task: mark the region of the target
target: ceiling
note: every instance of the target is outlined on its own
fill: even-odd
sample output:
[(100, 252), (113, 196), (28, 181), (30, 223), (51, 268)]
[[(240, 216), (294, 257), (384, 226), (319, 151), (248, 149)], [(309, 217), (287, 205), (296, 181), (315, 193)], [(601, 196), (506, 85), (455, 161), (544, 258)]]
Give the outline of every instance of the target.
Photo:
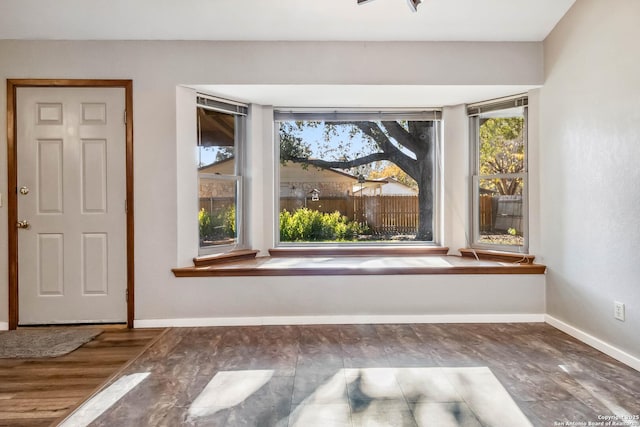
[(0, 0), (0, 39), (116, 40), (242, 40), (331, 41), (542, 41), (576, 0), (423, 0), (416, 13), (410, 10), (405, 0), (377, 0), (361, 5), (354, 0), (54, 0)]
[(526, 85), (466, 85), (462, 86), (440, 85), (322, 85), (190, 85), (193, 89), (220, 97), (241, 102), (269, 105), (285, 109), (289, 107), (302, 108), (382, 108), (417, 109), (427, 107), (437, 107), (464, 104), (524, 93), (538, 86)]
[[(147, 40), (334, 41), (543, 41), (576, 0), (423, 0), (416, 13), (411, 11), (406, 0), (376, 0), (359, 6), (355, 0), (22, 0), (0, 0), (0, 39), (49, 40)], [(526, 92), (536, 86), (428, 86), (322, 85), (200, 85), (197, 90), (236, 100), (280, 107), (385, 108), (413, 108), (463, 104)]]

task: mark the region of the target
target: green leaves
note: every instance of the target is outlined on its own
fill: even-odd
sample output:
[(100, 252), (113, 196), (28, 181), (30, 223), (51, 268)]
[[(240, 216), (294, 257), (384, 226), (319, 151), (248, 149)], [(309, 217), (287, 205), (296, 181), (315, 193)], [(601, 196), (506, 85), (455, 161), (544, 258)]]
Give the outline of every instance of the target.
[[(524, 128), (524, 117), (503, 117), (487, 119), (480, 123), (479, 132), (480, 141), (479, 154), (479, 175), (512, 174), (524, 172), (525, 159)], [(482, 187), (504, 195), (513, 195), (522, 190), (520, 184), (512, 179), (500, 179), (484, 180), (490, 184)]]
[(349, 220), (348, 218), (337, 211), (330, 213), (324, 213), (306, 208), (301, 208), (292, 213), (284, 209), (280, 214), (280, 242), (287, 242), (331, 241), (351, 241), (356, 239), (358, 235), (367, 232), (367, 226)]
[(231, 238), (235, 237), (236, 233), (236, 209), (234, 204), (221, 211), (216, 214), (211, 214), (203, 208), (198, 212), (199, 228), (200, 241), (210, 241)]
[(301, 137), (297, 136), (295, 132), (301, 126), (298, 123), (284, 122), (281, 125), (279, 133), (280, 139), (280, 159), (282, 164), (287, 164), (285, 163), (290, 160), (307, 159), (311, 156), (311, 149), (309, 144), (305, 143)]

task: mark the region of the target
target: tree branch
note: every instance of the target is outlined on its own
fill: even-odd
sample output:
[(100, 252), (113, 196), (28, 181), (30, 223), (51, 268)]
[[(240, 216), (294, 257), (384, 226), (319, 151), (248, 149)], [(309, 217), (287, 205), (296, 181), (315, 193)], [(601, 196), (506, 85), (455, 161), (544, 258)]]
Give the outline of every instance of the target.
[(376, 144), (380, 150), (390, 154), (394, 153), (398, 153), (402, 154), (400, 150), (391, 143), (388, 138), (376, 123), (368, 121), (356, 121), (352, 122), (346, 122), (353, 125), (360, 129), (363, 133), (373, 139)]
[(415, 180), (419, 174), (415, 160), (405, 154), (392, 144), (389, 139), (376, 123), (368, 121), (357, 121), (355, 122), (348, 122), (357, 127), (365, 134), (374, 140), (379, 149), (385, 153), (387, 157), (383, 160), (388, 160), (393, 162), (406, 172), (410, 176)]
[(379, 152), (351, 160), (339, 161), (327, 161), (319, 159), (292, 157), (285, 158), (282, 160), (298, 163), (306, 164), (328, 169), (332, 168), (337, 169), (348, 169), (371, 163), (377, 161), (386, 160), (390, 160), (389, 153)]
[(416, 142), (415, 136), (406, 130), (401, 124), (396, 121), (381, 121), (382, 124), (390, 135), (392, 137), (400, 144), (413, 152), (417, 154), (421, 153), (429, 147), (425, 145), (423, 148), (417, 140)]

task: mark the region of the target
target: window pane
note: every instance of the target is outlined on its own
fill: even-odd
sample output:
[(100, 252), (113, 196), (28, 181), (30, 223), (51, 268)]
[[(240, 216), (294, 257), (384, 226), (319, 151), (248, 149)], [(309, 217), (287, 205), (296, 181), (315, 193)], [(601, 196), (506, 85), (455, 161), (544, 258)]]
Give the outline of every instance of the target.
[[(480, 235), (477, 243), (514, 246), (524, 246), (523, 227), (523, 178), (500, 179), (479, 179), (479, 216), (478, 221)], [(497, 190), (506, 188), (510, 191), (505, 195)]]
[(241, 245), (242, 233), (240, 229), (242, 223), (237, 219), (242, 217), (242, 205), (240, 188), (241, 172), (240, 149), (242, 145), (246, 117), (227, 112), (216, 111), (200, 104), (197, 108), (199, 211), (198, 216), (199, 238), (200, 243), (199, 254), (202, 255), (228, 249), (216, 247)]
[(433, 161), (434, 145), (437, 141), (437, 122), (430, 120), (313, 121), (307, 120), (279, 122), (280, 150), (280, 242), (374, 242), (433, 241), (434, 184)]
[(213, 246), (235, 244), (237, 241), (237, 182), (234, 180), (223, 180), (209, 177), (201, 174), (199, 178), (199, 226), (200, 248)]
[[(479, 119), (479, 175), (485, 175), (521, 173), (525, 170), (524, 108), (513, 108), (482, 114)], [(502, 194), (507, 195), (509, 190), (501, 187), (499, 182), (496, 189)]]
[[(473, 227), (474, 233), (473, 244), (483, 248), (522, 252), (526, 252), (527, 236), (527, 219), (526, 180), (527, 173), (526, 158), (527, 129), (526, 120), (526, 105), (512, 108), (493, 109), (489, 107), (471, 120), (473, 127), (471, 131), (473, 147), (476, 157), (472, 169), (474, 177)], [(521, 99), (504, 101), (511, 104), (527, 105), (526, 97)]]
[(198, 155), (199, 167), (204, 167), (222, 162), (226, 162), (226, 166), (223, 171), (217, 171), (214, 173), (222, 173), (231, 175), (235, 173), (233, 160), (235, 153), (236, 116), (206, 109), (199, 106), (197, 110), (198, 124)]

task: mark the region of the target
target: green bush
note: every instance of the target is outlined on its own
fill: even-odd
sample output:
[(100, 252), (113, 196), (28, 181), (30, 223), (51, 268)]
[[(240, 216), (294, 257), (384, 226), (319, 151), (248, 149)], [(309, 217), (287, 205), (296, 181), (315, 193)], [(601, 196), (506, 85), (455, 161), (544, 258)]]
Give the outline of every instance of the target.
[(201, 240), (210, 240), (213, 234), (214, 227), (211, 220), (211, 215), (203, 208), (198, 212), (199, 228), (199, 234)]
[(235, 205), (230, 206), (222, 212), (213, 215), (205, 210), (204, 208), (200, 210), (198, 215), (200, 239), (202, 241), (208, 241), (221, 240), (235, 237), (236, 233), (236, 212)]
[(286, 242), (305, 241), (346, 241), (355, 240), (359, 234), (363, 234), (367, 231), (367, 227), (356, 222), (350, 221), (347, 217), (336, 211), (332, 213), (322, 213), (318, 211), (305, 208), (301, 208), (291, 213), (284, 209), (280, 214), (280, 241)]
[(223, 215), (224, 216), (223, 225), (224, 231), (226, 235), (231, 236), (236, 236), (236, 209), (235, 205), (231, 205), (225, 212)]

